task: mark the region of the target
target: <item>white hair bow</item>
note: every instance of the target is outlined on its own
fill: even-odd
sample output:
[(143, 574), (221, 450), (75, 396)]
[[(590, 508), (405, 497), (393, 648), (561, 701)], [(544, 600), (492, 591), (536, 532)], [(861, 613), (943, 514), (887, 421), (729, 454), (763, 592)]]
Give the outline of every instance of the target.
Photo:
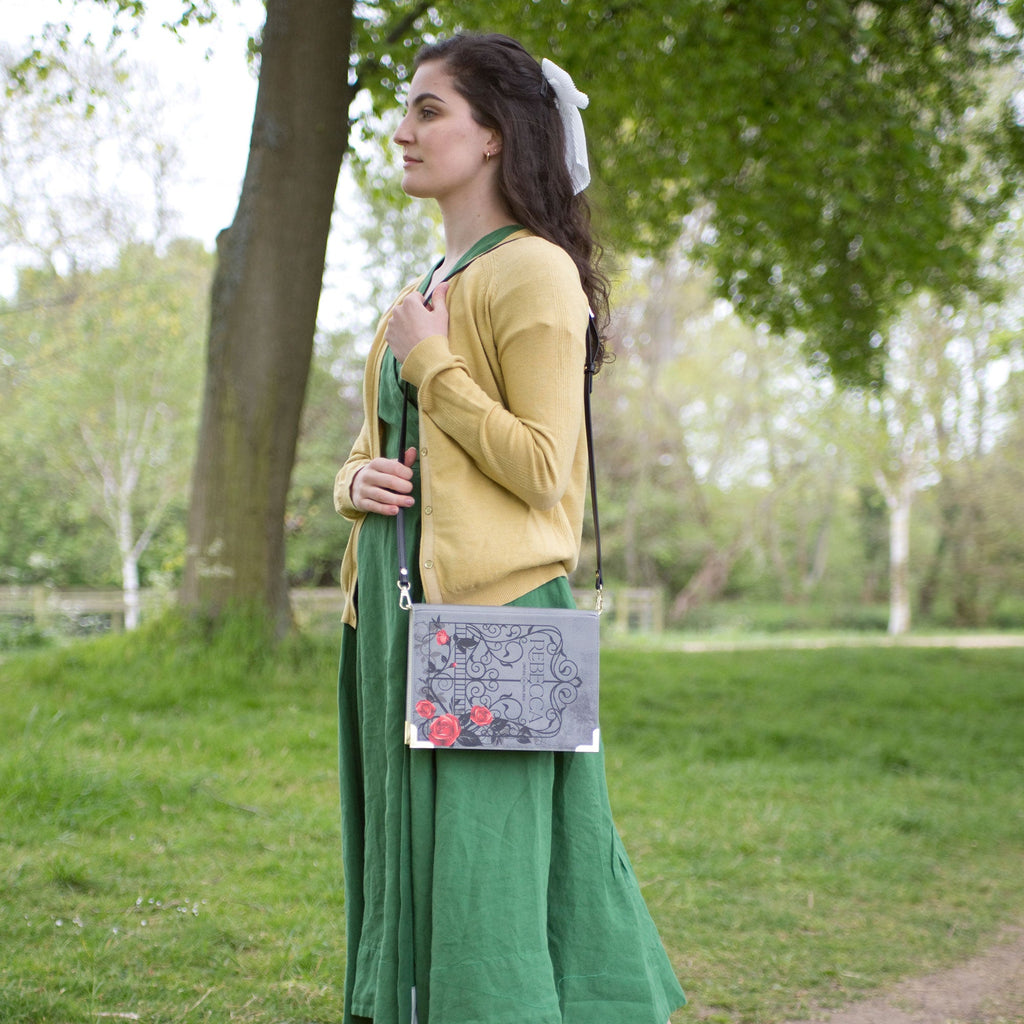
[(590, 182), (590, 174), (584, 129), (580, 110), (587, 108), (589, 101), (588, 96), (576, 88), (569, 74), (549, 59), (545, 58), (541, 62), (542, 74), (554, 91), (557, 108), (563, 123), (566, 145), (566, 162), (575, 194), (583, 191)]

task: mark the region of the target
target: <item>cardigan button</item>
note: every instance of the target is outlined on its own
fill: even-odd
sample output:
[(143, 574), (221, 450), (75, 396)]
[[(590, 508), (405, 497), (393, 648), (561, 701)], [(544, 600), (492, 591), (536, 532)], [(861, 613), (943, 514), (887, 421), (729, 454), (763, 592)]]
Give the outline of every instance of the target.
[(432, 569), (433, 567), (433, 561), (428, 559), (424, 563), (424, 568), (428, 569)]
[(430, 506), (426, 506), (423, 511), (425, 515), (431, 515), (432, 513), (432, 507)]
[(420, 457), (426, 457), (427, 455), (427, 449), (425, 446), (420, 449), (419, 453)]

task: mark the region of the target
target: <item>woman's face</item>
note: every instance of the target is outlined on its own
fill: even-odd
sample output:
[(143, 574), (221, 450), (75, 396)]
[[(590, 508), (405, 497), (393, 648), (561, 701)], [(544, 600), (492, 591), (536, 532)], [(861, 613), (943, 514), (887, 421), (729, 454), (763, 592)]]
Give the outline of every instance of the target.
[[(437, 199), (439, 203), (472, 202), (482, 197), (495, 187), (496, 158), (501, 146), (500, 135), (480, 125), (473, 117), (470, 105), (455, 88), (451, 77), (442, 61), (430, 61), (420, 66), (415, 73), (410, 88), (406, 113), (394, 135), (394, 142), (402, 147), (404, 156), (403, 190), (412, 197)], [(489, 162), (484, 156), (491, 153)]]

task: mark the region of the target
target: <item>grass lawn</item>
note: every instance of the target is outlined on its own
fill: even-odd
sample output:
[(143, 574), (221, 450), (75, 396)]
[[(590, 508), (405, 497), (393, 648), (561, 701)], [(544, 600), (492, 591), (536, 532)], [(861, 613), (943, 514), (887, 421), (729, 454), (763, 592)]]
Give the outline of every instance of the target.
[[(608, 648), (603, 657), (603, 716), (613, 807), (648, 902), (692, 1004), (673, 1019), (771, 1023), (795, 1016), (810, 1003), (837, 1004), (906, 973), (930, 969), (972, 953), (1004, 922), (1024, 920), (1024, 650), (853, 649), (692, 654)], [(331, 640), (300, 638), (275, 651), (237, 623), (212, 636), (169, 619), (136, 633), (8, 659), (0, 667), (0, 1016), (4, 1024), (104, 1022), (341, 1022), (344, 961), (343, 906), (335, 758), (335, 645)]]

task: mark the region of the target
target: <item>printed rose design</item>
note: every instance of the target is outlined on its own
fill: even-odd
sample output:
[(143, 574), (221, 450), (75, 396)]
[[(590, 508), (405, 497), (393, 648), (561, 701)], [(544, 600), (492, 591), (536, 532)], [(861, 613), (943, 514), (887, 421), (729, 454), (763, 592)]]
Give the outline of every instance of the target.
[(478, 726), (483, 726), (490, 725), (493, 720), (493, 716), (490, 710), (484, 706), (476, 705), (471, 709), (470, 718), (473, 723)]
[(437, 644), (443, 646), (448, 644), (450, 638), (447, 632), (443, 629), (439, 629), (436, 634), (436, 640)]
[(435, 719), (431, 724), (429, 734), (429, 739), (435, 746), (448, 747), (452, 746), (458, 738), (461, 732), (458, 717), (452, 714), (445, 714)]
[(436, 713), (435, 705), (430, 700), (420, 700), (415, 707), (416, 713), (421, 717), (425, 719), (432, 719)]

